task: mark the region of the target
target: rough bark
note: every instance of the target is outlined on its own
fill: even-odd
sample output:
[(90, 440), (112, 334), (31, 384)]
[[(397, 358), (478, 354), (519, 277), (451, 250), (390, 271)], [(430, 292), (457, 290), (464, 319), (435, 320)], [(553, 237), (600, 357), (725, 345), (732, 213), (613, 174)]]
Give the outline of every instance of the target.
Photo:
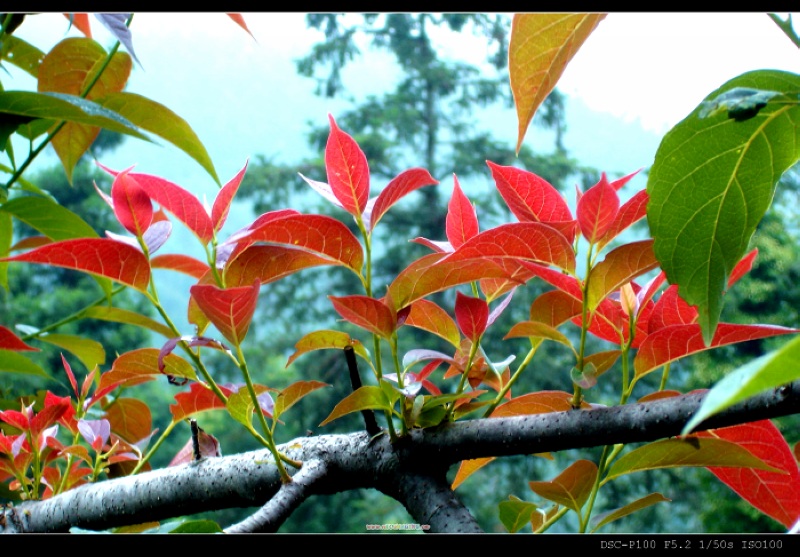
[[(308, 464), (301, 471), (292, 470), (297, 485), (283, 486), (268, 450), (202, 460), (194, 463), (84, 486), (44, 501), (26, 502), (0, 513), (0, 532), (64, 532), (75, 526), (87, 529), (105, 529), (225, 508), (263, 506), (260, 511), (230, 531), (275, 531), (299, 504), (309, 496), (363, 488), (375, 488), (398, 500), (421, 525), (429, 525), (432, 532), (479, 531), (479, 526), (446, 483), (446, 469), (461, 460), (493, 456), (521, 455), (620, 443), (644, 442), (677, 435), (702, 402), (702, 392), (647, 403), (508, 418), (474, 420), (451, 423), (432, 429), (416, 430), (392, 445), (385, 435), (371, 439), (366, 432), (295, 439), (279, 448), (290, 457)], [(715, 428), (800, 413), (800, 380), (737, 405), (705, 421), (699, 429)]]

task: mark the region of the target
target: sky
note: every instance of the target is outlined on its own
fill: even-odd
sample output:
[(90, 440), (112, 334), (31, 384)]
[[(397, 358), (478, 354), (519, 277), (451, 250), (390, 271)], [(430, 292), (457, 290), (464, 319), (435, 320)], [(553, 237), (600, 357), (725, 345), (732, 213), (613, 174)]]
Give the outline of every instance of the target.
[[(583, 164), (624, 174), (650, 166), (662, 135), (692, 111), (707, 95), (735, 76), (750, 70), (767, 68), (799, 72), (800, 52), (764, 13), (611, 13), (601, 22), (567, 67), (557, 86), (566, 94), (568, 130), (565, 143), (569, 153)], [(126, 89), (150, 98), (168, 107), (187, 121), (204, 143), (223, 184), (259, 154), (286, 164), (314, 156), (305, 140), (309, 122), (320, 125), (348, 108), (347, 100), (314, 97), (314, 81), (297, 75), (294, 61), (308, 53), (311, 44), (323, 38), (319, 31), (307, 29), (303, 13), (243, 13), (252, 37), (222, 13), (136, 13), (131, 28), (136, 54), (141, 64), (135, 66)], [(212, 201), (219, 187), (189, 156), (162, 141), (155, 145), (129, 138), (119, 150), (103, 157), (102, 164), (119, 171), (135, 164), (135, 171), (162, 176)], [(385, 91), (398, 78), (395, 64), (387, 54), (366, 49), (364, 55), (346, 67), (343, 80), (357, 97)], [(41, 14), (27, 18), (16, 34), (45, 51), (66, 36), (79, 35), (61, 14)], [(480, 39), (467, 33), (439, 44), (440, 53), (476, 63), (485, 60), (487, 52)], [(479, 123), (490, 128), (495, 137), (514, 143), (518, 132), (514, 109), (484, 114)], [(232, 212), (225, 230), (232, 232), (253, 218), (241, 205)], [(108, 48), (112, 43), (111, 34), (91, 18), (95, 39)], [(14, 81), (14, 89), (35, 88), (35, 82), (23, 75)], [(541, 140), (541, 130), (531, 127), (524, 141), (532, 145)], [(169, 284), (177, 297), (187, 287), (173, 278)], [(174, 238), (164, 248), (194, 244), (185, 232), (183, 244)], [(48, 152), (37, 165), (58, 164), (54, 154)], [(630, 186), (645, 187), (644, 174), (639, 174)], [(438, 176), (445, 188), (452, 188), (452, 177)]]
[[(127, 90), (145, 95), (174, 110), (189, 123), (204, 142), (223, 182), (233, 176), (247, 161), (260, 153), (289, 163), (311, 155), (305, 142), (308, 120), (318, 124), (348, 107), (346, 101), (316, 98), (312, 93), (315, 83), (296, 74), (294, 60), (307, 53), (311, 42), (321, 39), (321, 32), (305, 28), (304, 13), (243, 13), (253, 38), (222, 13), (137, 13), (131, 27), (136, 54), (142, 65), (134, 68)], [(645, 133), (660, 136), (694, 109), (703, 98), (726, 81), (748, 70), (766, 68), (799, 71), (800, 52), (764, 13), (617, 13), (608, 14), (569, 64), (557, 86), (572, 102), (640, 127)], [(137, 164), (137, 171), (153, 173), (213, 194), (215, 185), (196, 163), (169, 145), (150, 146), (131, 140), (108, 163), (119, 167)], [(359, 96), (384, 91), (397, 75), (389, 55), (367, 49), (364, 56), (346, 68), (344, 79)], [(28, 18), (17, 34), (44, 49), (77, 30), (67, 31), (67, 21), (61, 14), (43, 14)], [(457, 41), (441, 42), (440, 52), (483, 62), (487, 55), (480, 39), (463, 33)], [(494, 122), (496, 136), (516, 140), (516, 118), (512, 110)], [(92, 18), (95, 39), (109, 46), (110, 34)], [(525, 141), (536, 141), (531, 130)]]

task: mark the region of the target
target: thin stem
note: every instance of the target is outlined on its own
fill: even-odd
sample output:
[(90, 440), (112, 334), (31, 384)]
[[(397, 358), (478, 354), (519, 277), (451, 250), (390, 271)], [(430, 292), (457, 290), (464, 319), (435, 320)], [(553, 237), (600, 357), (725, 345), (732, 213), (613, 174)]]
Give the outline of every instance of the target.
[(492, 403), (488, 407), (483, 417), (489, 417), (496, 408), (502, 401), (523, 370), (526, 368), (532, 359), (541, 343), (540, 341), (532, 347), (509, 380), (500, 390)]
[[(81, 319), (88, 310), (99, 305), (109, 299), (107, 296), (102, 296), (89, 304), (56, 322), (50, 324), (37, 330), (35, 333), (28, 334), (21, 337), (22, 340), (26, 340), (37, 337), (44, 333), (48, 332), (71, 322)], [(111, 291), (110, 298), (122, 291), (127, 287), (123, 286), (118, 286), (117, 288)]]
[(776, 13), (768, 13), (768, 15), (792, 42), (796, 46), (800, 49), (800, 38), (794, 30), (792, 23), (792, 17), (789, 13), (786, 20), (781, 19)]
[[(579, 348), (576, 367), (581, 374), (584, 369), (584, 357), (587, 337), (587, 333), (589, 326), (588, 320), (589, 316), (588, 301), (588, 293), (590, 282), (590, 272), (592, 261), (592, 254), (594, 245), (590, 244), (587, 254), (587, 259), (586, 278), (583, 285), (582, 292), (582, 319)], [(579, 408), (583, 399), (582, 392), (582, 388), (573, 382), (574, 390), (572, 405), (575, 408)]]
[(258, 417), (260, 423), (264, 434), (263, 438), (266, 445), (275, 458), (276, 463), (282, 482), (287, 483), (291, 482), (291, 478), (283, 465), (283, 457), (273, 441), (272, 434), (260, 405), (246, 362), (244, 355), (241, 349), (241, 345), (237, 343), (236, 348), (240, 369), (244, 377), (245, 381), (251, 400), (255, 407), (255, 412)]
[(150, 459), (159, 448), (169, 435), (177, 424), (179, 422), (171, 421), (149, 450), (139, 461), (130, 473), (131, 476), (136, 475)]

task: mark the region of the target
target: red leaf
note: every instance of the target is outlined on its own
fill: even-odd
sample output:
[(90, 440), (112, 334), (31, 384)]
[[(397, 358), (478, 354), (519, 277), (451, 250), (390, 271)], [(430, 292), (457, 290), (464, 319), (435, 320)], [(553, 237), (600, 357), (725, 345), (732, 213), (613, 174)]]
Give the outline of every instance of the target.
[(255, 280), (259, 280), (263, 284), (275, 281), (301, 270), (317, 266), (330, 265), (334, 264), (327, 258), (308, 252), (276, 245), (250, 245), (230, 262), (225, 270), (225, 283), (229, 286), (238, 286), (250, 284)]
[(257, 303), (260, 284), (257, 280), (250, 286), (244, 286), (221, 289), (212, 284), (204, 285), (195, 285), (190, 288), (191, 295), (203, 312), (226, 339), (235, 345), (240, 345), (246, 335)]
[(116, 176), (112, 185), (111, 194), (114, 212), (118, 220), (126, 230), (137, 237), (141, 237), (151, 224), (153, 217), (153, 208), (149, 197), (133, 177), (129, 176), (127, 171), (122, 171)]
[(325, 149), (325, 160), (328, 182), (335, 196), (342, 204), (343, 208), (358, 219), (366, 206), (369, 198), (369, 170), (366, 158), (363, 152), (352, 137), (338, 128), (333, 117), (329, 115), (331, 129)]
[(631, 225), (643, 218), (646, 214), (646, 210), (649, 197), (646, 190), (641, 190), (620, 207), (614, 219), (603, 236), (597, 240), (598, 248), (601, 249)]
[(336, 310), (345, 320), (389, 340), (395, 329), (396, 320), (392, 314), (392, 310), (380, 300), (365, 296), (355, 295), (341, 297), (329, 296)]
[(522, 263), (538, 277), (559, 289), (565, 292), (579, 301), (581, 303), (583, 298), (582, 291), (582, 287), (579, 281), (574, 277), (538, 264), (523, 261)]
[(456, 175), (454, 173), (454, 187), (452, 196), (448, 206), (448, 211), (446, 217), (446, 235), (448, 240), (454, 249), (458, 249), (468, 240), (475, 236), (479, 233), (479, 228), (477, 216), (475, 208), (460, 188)]
[(503, 166), (487, 161), (499, 192), (511, 211), (522, 222), (540, 222), (558, 225), (559, 229), (567, 238), (570, 243), (574, 240), (574, 227), (571, 236), (565, 228), (568, 223), (574, 220), (566, 202), (560, 193), (544, 179), (531, 172), (509, 166)]
[(700, 324), (691, 324), (670, 326), (651, 333), (641, 345), (634, 361), (634, 367), (636, 375), (643, 375), (662, 365), (682, 357), (712, 348), (752, 340), (780, 335), (800, 332), (800, 329), (795, 329), (777, 326), (761, 325), (746, 325), (721, 323), (718, 327), (710, 345), (706, 346), (703, 340)]
[(697, 322), (698, 312), (695, 306), (691, 306), (682, 299), (679, 295), (677, 285), (670, 285), (662, 294), (658, 301), (655, 302), (653, 309), (648, 318), (646, 323), (647, 329), (649, 334), (673, 325), (687, 325)]
[[(219, 191), (213, 204), (211, 215), (211, 221), (214, 232), (218, 232), (222, 228), (227, 218), (232, 201), (236, 194), (247, 168), (247, 161), (244, 167)], [(240, 24), (247, 30), (243, 20)], [(239, 14), (228, 14), (232, 17)]]
[(251, 32), (248, 28), (243, 17), (240, 13), (226, 13), (234, 22), (242, 28), (249, 34), (253, 36)]
[(424, 256), (411, 264), (397, 275), (394, 281), (389, 285), (387, 295), (387, 303), (391, 303), (393, 307), (397, 311), (416, 301), (434, 293), (462, 284), (486, 278), (494, 278), (507, 277), (504, 269), (489, 259), (472, 259), (460, 261), (442, 261), (442, 254), (435, 253)]
[(484, 332), (488, 324), (489, 310), (488, 304), (484, 300), (464, 295), (460, 292), (457, 292), (456, 297), (455, 310), (456, 320), (464, 336), (476, 343)]
[[(226, 408), (225, 402), (219, 399), (210, 389), (199, 383), (191, 383), (189, 392), (183, 392), (175, 395), (176, 404), (170, 405), (170, 411), (173, 417), (171, 421), (176, 422), (181, 421), (196, 414), (207, 411)], [(219, 385), (220, 390), (225, 396), (229, 396), (234, 392), (232, 389)]]
[(106, 277), (144, 292), (149, 284), (150, 268), (147, 260), (141, 251), (124, 243), (109, 239), (93, 238), (80, 238), (51, 243), (17, 256), (0, 259), (0, 261), (16, 261), (48, 265), (82, 271), (92, 274)]
[(527, 260), (552, 265), (573, 273), (575, 266), (574, 249), (563, 235), (545, 224), (530, 222), (504, 224), (481, 233), (469, 240), (444, 260), (452, 262), (473, 259), (498, 258), (510, 258)]
[(9, 329), (3, 326), (0, 326), (0, 349), (19, 351), (39, 351), (39, 349), (29, 345), (23, 341)]
[(70, 20), (72, 25), (78, 29), (84, 36), (91, 39), (92, 37), (91, 28), (88, 13), (64, 13), (63, 15)]
[(152, 268), (162, 268), (180, 272), (198, 279), (202, 278), (210, 270), (209, 265), (191, 256), (180, 254), (165, 254), (151, 258), (150, 263)]
[(358, 240), (343, 223), (333, 218), (321, 215), (313, 215), (297, 214), (271, 220), (244, 233), (237, 241), (245, 241), (250, 243), (263, 242), (282, 245), (282, 247), (302, 250), (327, 259), (329, 264), (343, 265), (351, 269), (360, 276), (360, 271), (363, 264), (363, 250)]
[(377, 223), (388, 210), (400, 199), (411, 192), (425, 186), (438, 184), (439, 182), (433, 178), (427, 170), (420, 168), (412, 168), (403, 172), (393, 179), (389, 183), (373, 201), (368, 202), (368, 208), (364, 212), (364, 220), (367, 230), (372, 231)]
[(732, 287), (739, 279), (751, 270), (756, 257), (758, 253), (758, 249), (756, 248), (751, 251), (747, 254), (736, 264), (729, 277), (727, 285), (728, 288)]
[(459, 346), (461, 337), (457, 325), (446, 311), (432, 301), (421, 299), (413, 303), (410, 307), (410, 312), (405, 322), (405, 325), (412, 326), (432, 333), (444, 339), (457, 348)]
[(619, 199), (615, 189), (608, 182), (604, 172), (599, 182), (587, 190), (578, 200), (576, 213), (581, 232), (588, 241), (593, 243), (600, 239), (610, 228), (619, 210)]
[[(210, 218), (205, 209), (198, 199), (188, 191), (175, 184), (157, 176), (130, 172), (129, 176), (135, 179), (138, 184), (142, 187), (149, 197), (171, 213), (182, 222), (206, 245), (213, 237), (213, 229)], [(114, 176), (118, 175), (119, 173), (99, 164), (97, 165)]]
[(710, 471), (735, 492), (759, 510), (789, 528), (800, 518), (800, 472), (788, 444), (777, 428), (768, 419), (756, 422), (698, 433), (702, 437), (716, 437), (736, 443), (746, 449), (769, 465), (786, 473), (743, 468), (708, 467)]

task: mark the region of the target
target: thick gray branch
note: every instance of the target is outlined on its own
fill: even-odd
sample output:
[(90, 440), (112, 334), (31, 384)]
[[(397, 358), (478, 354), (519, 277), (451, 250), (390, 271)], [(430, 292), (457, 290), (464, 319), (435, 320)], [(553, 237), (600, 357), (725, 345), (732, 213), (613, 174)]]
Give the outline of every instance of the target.
[[(466, 459), (494, 456), (521, 455), (620, 443), (643, 442), (677, 435), (700, 405), (703, 394), (693, 394), (641, 404), (517, 417), (458, 422), (426, 430), (416, 430), (393, 446), (384, 435), (371, 441), (366, 432), (296, 439), (280, 448), (291, 458), (304, 462), (318, 462), (325, 467), (324, 475), (305, 484), (302, 493), (288, 499), (297, 502), (299, 498), (360, 488), (376, 488), (399, 500), (420, 524), (437, 524), (436, 529), (471, 528), (463, 507), (445, 484), (444, 473), (450, 465)], [(102, 529), (226, 508), (261, 506), (275, 496), (282, 484), (268, 451), (262, 450), (226, 457), (208, 458), (199, 462), (77, 488), (46, 501), (24, 503), (10, 511), (0, 510), (0, 531), (63, 532), (74, 526), (90, 529)], [(800, 380), (787, 386), (751, 399), (709, 419), (700, 428), (714, 428), (800, 413)], [(425, 486), (426, 491), (414, 487), (416, 481)]]
[(291, 483), (284, 484), (272, 498), (255, 513), (243, 521), (227, 528), (226, 533), (275, 533), (285, 521), (309, 495), (314, 484), (325, 476), (327, 470), (324, 462), (314, 460), (304, 462), (302, 469), (293, 475)]

